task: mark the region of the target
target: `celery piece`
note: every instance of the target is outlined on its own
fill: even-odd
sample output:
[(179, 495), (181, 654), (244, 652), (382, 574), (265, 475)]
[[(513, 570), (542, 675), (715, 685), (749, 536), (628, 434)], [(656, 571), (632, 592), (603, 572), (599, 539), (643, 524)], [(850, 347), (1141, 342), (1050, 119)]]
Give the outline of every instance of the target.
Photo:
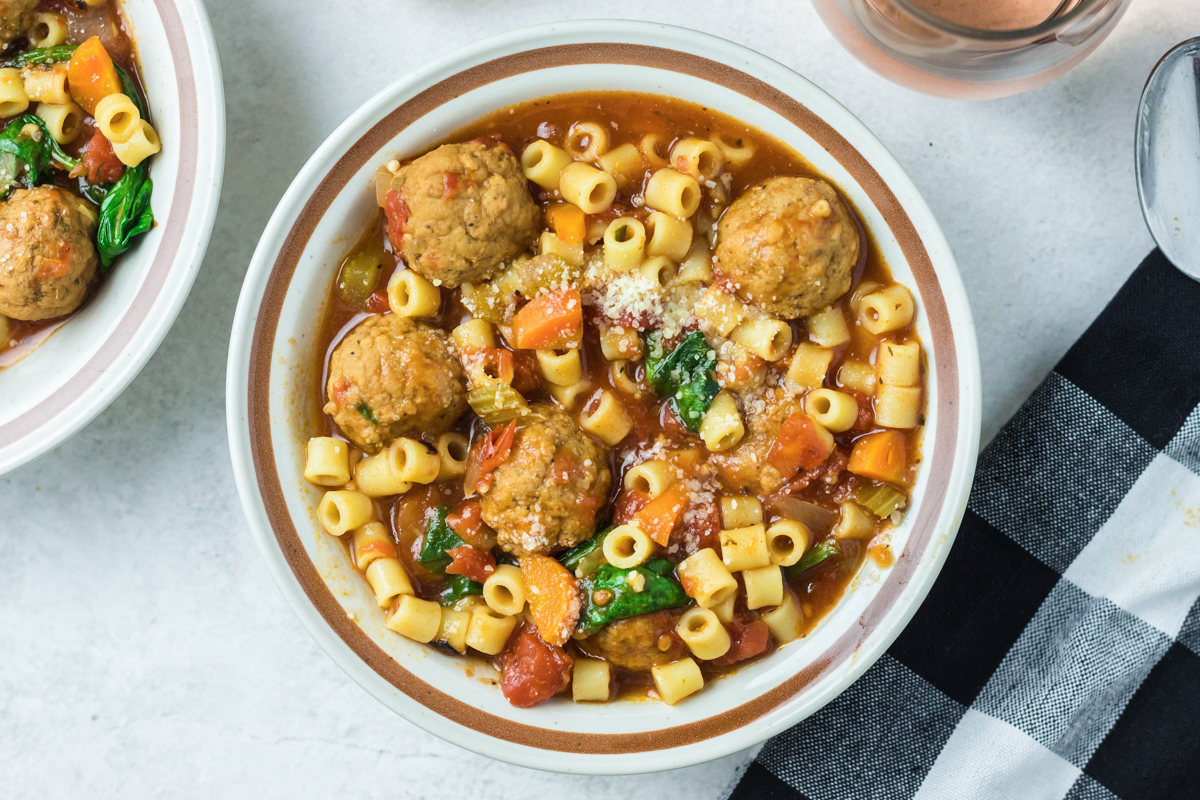
[(859, 504), (867, 508), (877, 517), (881, 519), (888, 517), (895, 511), (904, 507), (907, 501), (906, 495), (889, 485), (869, 481), (865, 481), (857, 486), (853, 494), (853, 499)]

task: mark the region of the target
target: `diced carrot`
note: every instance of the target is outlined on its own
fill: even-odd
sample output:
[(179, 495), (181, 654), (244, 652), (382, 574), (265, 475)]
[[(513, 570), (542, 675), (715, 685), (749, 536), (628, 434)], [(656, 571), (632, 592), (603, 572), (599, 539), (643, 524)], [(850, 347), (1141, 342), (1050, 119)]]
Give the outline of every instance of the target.
[(801, 470), (810, 470), (819, 466), (829, 457), (834, 445), (832, 435), (807, 415), (797, 411), (787, 418), (781, 426), (775, 442), (767, 457), (768, 463), (779, 471), (786, 480), (791, 479)]
[(397, 558), (398, 554), (394, 544), (390, 541), (371, 541), (361, 547), (357, 552), (356, 558), (360, 559), (359, 564), (366, 556), (374, 554), (379, 557), (390, 558)]
[(586, 216), (582, 210), (576, 206), (568, 204), (561, 204), (549, 208), (546, 213), (547, 222), (553, 229), (559, 240), (569, 244), (575, 244), (583, 241), (586, 231)]
[(512, 330), (515, 346), (519, 349), (558, 349), (566, 347), (576, 341), (581, 330), (583, 305), (580, 293), (577, 289), (551, 292), (536, 298), (519, 310), (513, 319)]
[(106, 96), (122, 93), (122, 85), (112, 60), (98, 36), (94, 36), (77, 47), (69, 63), (68, 70), (68, 83), (71, 97), (90, 114), (95, 114), (96, 105)]
[(685, 485), (680, 481), (669, 487), (637, 512), (633, 517), (632, 524), (644, 531), (658, 544), (665, 547), (669, 541), (671, 533), (681, 520), (689, 502), (689, 494)]
[(855, 442), (850, 457), (848, 470), (857, 475), (879, 481), (902, 486), (906, 485), (907, 469), (907, 455), (905, 437), (899, 430), (886, 430), (864, 436)]
[(555, 559), (548, 556), (532, 555), (522, 557), (519, 561), (523, 582), (526, 588), (531, 614), (541, 637), (550, 645), (563, 646), (574, 632), (582, 607), (582, 600), (579, 593), (578, 583), (572, 574)]

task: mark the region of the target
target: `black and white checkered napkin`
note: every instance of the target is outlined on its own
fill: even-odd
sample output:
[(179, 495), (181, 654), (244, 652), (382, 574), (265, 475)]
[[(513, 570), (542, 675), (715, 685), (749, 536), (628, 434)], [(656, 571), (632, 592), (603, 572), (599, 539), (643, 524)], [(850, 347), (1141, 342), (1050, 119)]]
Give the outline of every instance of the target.
[(1052, 800), (1165, 800), (1200, 797), (1200, 285), (1180, 274), (1157, 250), (1145, 260), (1093, 325), (983, 453), (963, 524), (943, 571), (912, 622), (884, 656), (847, 691), (814, 716), (767, 743), (734, 788), (729, 800), (833, 800), (922, 798)]

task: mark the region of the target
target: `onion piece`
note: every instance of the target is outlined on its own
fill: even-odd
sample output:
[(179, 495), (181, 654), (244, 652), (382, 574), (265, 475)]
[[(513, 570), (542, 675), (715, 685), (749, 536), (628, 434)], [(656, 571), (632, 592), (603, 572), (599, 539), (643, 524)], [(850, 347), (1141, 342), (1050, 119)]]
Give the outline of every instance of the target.
[(802, 523), (810, 530), (815, 540), (827, 535), (833, 528), (840, 517), (838, 512), (789, 495), (777, 495), (768, 499), (768, 506), (771, 511), (786, 518)]

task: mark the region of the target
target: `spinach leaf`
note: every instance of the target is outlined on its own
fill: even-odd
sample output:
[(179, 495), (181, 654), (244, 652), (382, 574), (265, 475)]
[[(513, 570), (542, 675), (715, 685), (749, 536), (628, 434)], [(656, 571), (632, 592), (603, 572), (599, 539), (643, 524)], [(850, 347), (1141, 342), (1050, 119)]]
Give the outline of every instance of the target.
[(819, 543), (806, 552), (798, 562), (787, 569), (788, 574), (793, 576), (798, 575), (814, 567), (832, 557), (841, 557), (840, 545), (833, 541), (826, 540)]
[(453, 574), (448, 577), (447, 585), (440, 596), (440, 603), (444, 606), (452, 606), (464, 597), (471, 595), (482, 595), (482, 584), (472, 580), (462, 575)]
[(674, 350), (667, 352), (662, 345), (660, 332), (655, 332), (648, 335), (645, 361), (648, 381), (660, 398), (670, 398), (670, 405), (691, 432), (698, 432), (703, 417), (720, 388), (710, 375), (715, 363), (715, 355), (705, 341), (702, 332), (696, 331), (689, 334)]
[[(150, 203), (153, 187), (147, 160), (126, 170), (122, 177), (106, 191), (101, 205), (97, 235), (97, 244), (103, 270), (107, 271), (117, 257), (129, 249), (134, 238), (150, 230), (154, 224), (154, 218)], [(136, 86), (128, 74), (120, 65), (114, 64), (126, 95), (135, 103), (143, 119), (149, 120), (147, 106)]]
[[(612, 621), (685, 605), (690, 599), (679, 584), (668, 576), (673, 568), (671, 562), (663, 558), (654, 558), (637, 567), (621, 569), (608, 564), (601, 565), (590, 575), (581, 580), (585, 603), (578, 627), (582, 631), (590, 635)], [(641, 591), (635, 591), (628, 579), (635, 574), (645, 580)]]
[(558, 558), (561, 564), (578, 577), (583, 577), (592, 572), (603, 562), (603, 541), (613, 526), (609, 526), (593, 536), (590, 540), (586, 541), (560, 554)]
[(53, 164), (68, 170), (78, 164), (78, 160), (66, 154), (53, 139), (44, 121), (35, 115), (26, 113), (15, 117), (0, 133), (0, 196), (5, 196), (19, 184), (25, 188), (30, 188), (44, 182), (49, 176), (49, 172)]
[(3, 68), (21, 68), (35, 64), (56, 63), (70, 60), (78, 45), (60, 45), (58, 46), (32, 49), (19, 54), (3, 63)]
[(430, 519), (418, 561), (423, 567), (436, 574), (446, 576), (447, 584), (441, 595), (440, 599), (442, 606), (451, 606), (467, 595), (477, 595), (482, 593), (482, 585), (462, 575), (451, 574), (447, 576), (445, 571), (452, 561), (451, 557), (446, 554), (446, 550), (467, 544), (446, 522), (451, 506), (438, 506)]
[(372, 424), (378, 425), (378, 421), (373, 412), (367, 404), (361, 402), (355, 406), (355, 410), (369, 422)]

